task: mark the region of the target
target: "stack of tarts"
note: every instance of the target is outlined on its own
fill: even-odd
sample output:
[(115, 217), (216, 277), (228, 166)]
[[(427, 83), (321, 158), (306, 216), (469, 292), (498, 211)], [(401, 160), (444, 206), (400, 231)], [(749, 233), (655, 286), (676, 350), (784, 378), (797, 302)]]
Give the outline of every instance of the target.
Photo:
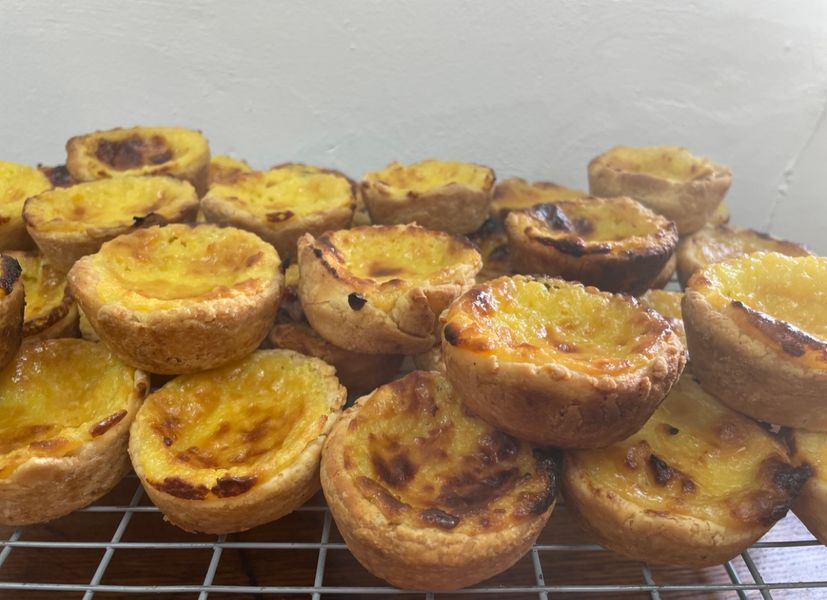
[[(511, 177), (497, 184), (492, 169), (472, 163), (431, 160), (387, 166), (354, 182), (338, 171), (291, 162), (260, 171), (231, 156), (212, 156), (200, 132), (179, 128), (139, 127), (90, 133), (69, 140), (65, 168), (0, 164), (0, 406), (9, 417), (0, 428), (0, 524), (23, 524), (53, 519), (97, 499), (131, 467), (167, 520), (188, 531), (226, 533), (244, 530), (289, 514), (321, 489), (352, 553), (369, 571), (401, 588), (450, 589), (471, 585), (507, 569), (526, 553), (550, 518), (560, 488), (572, 514), (605, 546), (634, 559), (697, 566), (725, 562), (761, 536), (792, 507), (820, 540), (827, 540), (827, 405), (827, 321), (823, 315), (826, 263), (797, 244), (729, 225), (723, 198), (730, 184), (729, 169), (676, 147), (614, 148), (589, 163), (589, 192)], [(660, 290), (676, 271), (687, 293)], [(406, 355), (421, 369), (398, 378)], [(149, 374), (163, 375), (165, 384), (150, 390)], [(775, 436), (756, 420), (786, 427)]]

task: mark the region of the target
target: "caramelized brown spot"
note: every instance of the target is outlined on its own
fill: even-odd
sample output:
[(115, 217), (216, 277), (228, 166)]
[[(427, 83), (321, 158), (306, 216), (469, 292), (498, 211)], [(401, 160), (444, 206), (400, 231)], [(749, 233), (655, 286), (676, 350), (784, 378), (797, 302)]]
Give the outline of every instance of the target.
[(364, 307), (367, 302), (366, 298), (357, 292), (353, 292), (348, 295), (348, 303), (351, 309), (355, 311), (359, 311)]
[(559, 450), (534, 448), (533, 455), (537, 463), (537, 474), (544, 479), (545, 487), (542, 492), (530, 494), (524, 493), (520, 495), (514, 514), (519, 517), (544, 514), (554, 502), (558, 492), (561, 459)]
[(314, 255), (318, 258), (321, 258), (323, 255), (323, 253), (321, 249), (314, 247), (313, 250)]
[(482, 436), (479, 441), (479, 448), (482, 462), (487, 465), (502, 462), (515, 456), (519, 449), (517, 441), (512, 437), (501, 431), (495, 430)]
[(99, 160), (117, 170), (126, 170), (149, 164), (154, 165), (159, 165), (172, 159), (173, 153), (162, 136), (155, 135), (147, 139), (137, 134), (134, 134), (122, 140), (113, 140), (103, 139), (99, 140), (95, 154)]
[(215, 496), (222, 498), (237, 496), (246, 492), (253, 487), (257, 480), (257, 475), (249, 475), (247, 476), (225, 476), (216, 480), (216, 484), (210, 489)]
[(785, 353), (795, 357), (802, 356), (808, 348), (820, 352), (827, 358), (827, 345), (812, 337), (805, 332), (783, 321), (774, 318), (759, 311), (754, 310), (738, 300), (732, 300), (731, 305), (742, 312), (747, 321), (762, 333), (779, 344), (781, 348)]
[(403, 267), (385, 264), (376, 260), (369, 268), (368, 273), (373, 277), (385, 277), (402, 274), (406, 271)]
[(266, 216), (267, 221), (273, 223), (280, 223), (288, 220), (294, 216), (293, 211), (289, 210), (280, 210), (267, 213)]
[(162, 483), (154, 483), (150, 482), (152, 486), (160, 491), (179, 498), (194, 500), (203, 500), (207, 495), (209, 491), (205, 485), (200, 484), (196, 486), (178, 477), (166, 477)]
[(133, 227), (140, 228), (149, 227), (157, 225), (161, 226), (166, 224), (167, 222), (166, 218), (159, 214), (154, 212), (148, 212), (146, 215), (133, 217)]
[(653, 453), (649, 456), (649, 463), (653, 473), (654, 478), (657, 484), (664, 486), (672, 479), (674, 472), (672, 468), (668, 464)]
[(245, 260), (245, 264), (247, 267), (251, 267), (257, 263), (260, 262), (263, 257), (263, 253), (264, 252), (260, 251), (250, 256)]
[(94, 438), (103, 434), (120, 421), (128, 414), (126, 410), (122, 410), (108, 416), (92, 426), (90, 429), (90, 433)]
[(40, 165), (39, 167), (40, 171), (44, 173), (53, 187), (67, 187), (75, 183), (65, 164), (50, 167)]
[(429, 525), (433, 525), (442, 529), (453, 529), (460, 523), (461, 518), (443, 511), (437, 508), (429, 508), (421, 511), (420, 514), (422, 521)]
[(374, 453), (371, 457), (372, 462), (375, 469), (380, 478), (393, 487), (404, 487), (415, 475), (417, 471), (417, 467), (412, 463), (406, 452), (402, 451), (386, 460), (382, 457)]
[(545, 222), (551, 230), (573, 232), (575, 228), (562, 209), (557, 204), (551, 203), (544, 203), (534, 206), (529, 212), (530, 215)]
[(136, 386), (136, 391), (139, 397), (145, 397), (148, 391), (148, 386), (146, 382), (144, 381), (140, 381)]
[(4, 255), (0, 257), (0, 286), (4, 291), (6, 295), (11, 294), (14, 283), (19, 279), (22, 272), (22, 269), (18, 261), (14, 257)]
[(404, 510), (410, 509), (410, 506), (402, 502), (394, 496), (385, 488), (381, 485), (373, 480), (363, 476), (356, 479), (356, 484), (364, 494), (382, 506), (386, 510), (391, 513), (398, 513)]
[(443, 334), (444, 338), (447, 342), (453, 346), (457, 346), (459, 343), (459, 332), (457, 327), (451, 323), (447, 323), (443, 329)]
[(673, 436), (678, 434), (680, 430), (676, 427), (670, 424), (666, 423), (662, 423), (661, 426), (666, 433)]

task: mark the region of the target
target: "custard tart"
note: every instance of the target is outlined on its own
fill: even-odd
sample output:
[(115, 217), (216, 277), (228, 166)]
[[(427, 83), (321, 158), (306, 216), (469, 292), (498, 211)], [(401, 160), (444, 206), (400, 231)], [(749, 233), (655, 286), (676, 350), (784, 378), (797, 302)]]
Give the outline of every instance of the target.
[(685, 363), (685, 353), (680, 340), (663, 317), (639, 304), (636, 300), (555, 278), (514, 276), (476, 285), (457, 300), (443, 317), (442, 348), (447, 376), (463, 401), (484, 420), (512, 435), (537, 444), (569, 448), (601, 447), (625, 438), (643, 425), (680, 375)]
[(704, 158), (694, 156), (686, 148), (671, 146), (629, 147), (617, 146), (593, 159), (588, 166), (589, 188), (591, 194), (598, 196), (629, 196), (676, 223), (679, 235), (688, 235), (700, 229), (712, 216), (726, 194), (731, 184), (732, 175), (729, 168)]
[(236, 181), (242, 174), (254, 171), (246, 161), (226, 155), (215, 155), (210, 158), (208, 181), (209, 186), (220, 184), (230, 184)]
[(656, 311), (666, 319), (673, 331), (677, 334), (684, 346), (686, 346), (686, 337), (682, 315), (681, 304), (683, 296), (682, 292), (662, 290), (663, 289), (653, 289), (648, 291), (639, 298), (641, 303)]
[(682, 304), (685, 327), (694, 372), (704, 389), (732, 408), (756, 419), (780, 425), (827, 432), (827, 262), (827, 257), (790, 257), (776, 253), (758, 252), (708, 266), (691, 276)]
[(338, 528), (354, 556), (373, 574), (400, 588), (447, 590), (472, 585), (507, 569), (528, 551), (552, 513), (557, 494), (558, 458), (548, 450), (535, 449), (495, 429), (466, 411), (443, 375), (418, 370), (359, 399), (334, 426), (323, 451), (321, 473), (322, 488)]
[(241, 174), (231, 182), (212, 185), (202, 201), (202, 209), (208, 221), (231, 225), (254, 232), (263, 239), (273, 244), (282, 256), (295, 256), (297, 239), (304, 233), (318, 235), (329, 230), (343, 229), (350, 226), (355, 208), (354, 189), (349, 179), (338, 172), (298, 163), (290, 163), (267, 170)]
[(194, 220), (199, 206), (198, 196), (191, 184), (169, 177), (122, 177), (83, 183), (64, 188), (57, 188), (30, 198), (26, 201), (23, 216), (29, 233), (45, 256), (55, 268), (65, 273), (81, 257), (98, 251), (104, 242), (141, 227)]
[(681, 239), (676, 250), (678, 275), (682, 286), (686, 287), (689, 277), (695, 272), (710, 264), (758, 251), (776, 252), (790, 256), (806, 256), (811, 254), (803, 245), (780, 239), (751, 229), (732, 227), (724, 224), (715, 226), (706, 226), (691, 236)]
[(638, 294), (651, 287), (667, 266), (679, 239), (674, 224), (635, 201), (625, 197), (602, 198), (586, 197), (537, 205), (529, 209), (510, 211), (505, 222), (506, 231), (512, 248), (512, 262), (514, 270), (519, 273), (552, 275), (598, 287), (606, 291)]
[(606, 448), (568, 451), (565, 455), (562, 484), (568, 510), (603, 545), (631, 559), (652, 563), (700, 567), (718, 565), (737, 556), (784, 517), (809, 474), (808, 469), (792, 467), (785, 445), (757, 423), (729, 409), (704, 392), (689, 375), (684, 375), (639, 432)]
[(105, 345), (75, 339), (57, 339), (24, 344), (13, 361), (0, 372), (0, 407), (3, 417), (0, 427), (0, 525), (22, 525), (52, 520), (87, 505), (107, 493), (129, 470), (127, 443), (130, 425), (149, 387), (148, 376), (122, 363)]
[(427, 228), (455, 234), (468, 234), (478, 229), (488, 216), (495, 182), (495, 175), (493, 170), (485, 166), (457, 161), (424, 160), (406, 165), (394, 161), (382, 170), (368, 173), (363, 177), (360, 186), (364, 201), (373, 223), (378, 224), (398, 224), (415, 223)]
[(0, 370), (13, 358), (21, 343), (24, 318), (24, 290), (21, 276), (22, 270), (18, 261), (10, 256), (0, 255)]
[(67, 156), (66, 166), (74, 179), (79, 182), (126, 176), (167, 175), (190, 182), (201, 196), (208, 187), (210, 153), (207, 140), (199, 131), (174, 127), (140, 127), (120, 128), (86, 134), (71, 138), (66, 144)]
[(435, 331), (439, 314), (472, 283), (481, 266), (480, 255), (466, 239), (412, 225), (362, 227), (327, 233), (315, 238), (308, 234), (298, 241), (298, 260), (300, 271), (299, 294), (306, 317), (316, 332), (335, 345), (352, 351), (379, 354), (414, 354), (430, 349), (436, 344)]
[(565, 187), (552, 182), (544, 181), (529, 182), (519, 177), (512, 177), (498, 183), (494, 190), (491, 206), (491, 216), (502, 221), (511, 210), (518, 210), (530, 208), (537, 204), (550, 203), (563, 199), (584, 197), (588, 194), (584, 191)]
[(827, 434), (823, 433), (800, 430), (789, 430), (787, 438), (789, 440), (795, 463), (809, 470), (811, 476), (804, 485), (799, 496), (793, 507), (793, 511), (820, 543), (827, 545)]
[(77, 307), (69, 291), (65, 274), (58, 271), (48, 260), (35, 251), (26, 252), (10, 252), (6, 254), (17, 260), (22, 269), (22, 279), (25, 295), (23, 335), (27, 341), (63, 337), (76, 337), (78, 330), (78, 312)]
[(285, 350), (260, 350), (233, 364), (205, 372), (177, 377), (147, 397), (131, 429), (129, 451), (135, 471), (152, 501), (161, 509), (167, 520), (184, 530), (218, 534), (245, 530), (282, 517), (305, 503), (319, 488), (319, 464), (323, 444), (345, 401), (345, 391), (336, 379), (333, 368), (322, 361)]
[(173, 224), (163, 227), (155, 226), (137, 230), (104, 243), (98, 253), (81, 258), (70, 271), (68, 277), (71, 291), (99, 337), (127, 363), (153, 373), (177, 374), (201, 371), (233, 362), (255, 350), (268, 333), (275, 317), (283, 281), (278, 255), (273, 247), (251, 233), (230, 227), (222, 228), (212, 225)]
[(0, 251), (7, 250), (32, 250), (35, 246), (28, 233), (22, 216), (24, 203), (26, 199), (51, 188), (52, 186), (47, 176), (37, 169), (31, 166), (10, 162), (0, 161)]

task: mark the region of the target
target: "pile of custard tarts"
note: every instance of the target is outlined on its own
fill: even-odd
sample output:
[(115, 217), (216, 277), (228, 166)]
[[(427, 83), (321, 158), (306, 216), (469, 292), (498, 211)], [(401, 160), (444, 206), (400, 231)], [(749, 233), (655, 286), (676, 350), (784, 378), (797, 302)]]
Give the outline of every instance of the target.
[[(372, 573), (401, 588), (448, 589), (471, 586), (509, 568), (532, 547), (562, 494), (569, 511), (601, 544), (632, 559), (697, 567), (724, 563), (765, 534), (791, 507), (822, 543), (827, 536), (827, 261), (798, 244), (727, 224), (730, 169), (678, 147), (614, 147), (588, 163), (589, 193), (550, 182), (498, 181), (491, 167), (439, 159), (390, 164), (355, 181), (335, 170), (292, 162), (257, 171), (236, 157), (212, 156), (202, 133), (181, 128), (136, 127), (83, 134), (68, 140), (66, 164), (47, 168), (0, 161), (0, 525), (48, 522), (97, 500), (132, 469), (167, 520), (186, 530), (217, 534), (246, 530), (289, 514), (322, 489), (339, 530), (356, 558)], [(675, 274), (685, 291), (662, 291)]]

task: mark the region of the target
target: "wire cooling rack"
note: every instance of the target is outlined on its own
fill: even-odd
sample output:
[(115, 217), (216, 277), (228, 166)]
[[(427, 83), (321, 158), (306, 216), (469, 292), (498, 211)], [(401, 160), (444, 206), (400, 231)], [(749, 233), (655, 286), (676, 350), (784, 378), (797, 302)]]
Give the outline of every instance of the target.
[(454, 596), (477, 598), (679, 598), (739, 598), (744, 599), (827, 598), (827, 548), (820, 546), (792, 515), (780, 522), (765, 538), (737, 558), (719, 567), (698, 570), (657, 567), (626, 560), (589, 541), (570, 519), (564, 506), (557, 506), (548, 525), (529, 554), (508, 571), (475, 587), (451, 592), (404, 591), (392, 588), (363, 569), (348, 551), (320, 495), (286, 518), (247, 532), (225, 536), (190, 535), (164, 522), (158, 510), (150, 504), (137, 479), (132, 474), (98, 503), (48, 524), (3, 531), (0, 543), (0, 598), (188, 598), (197, 599), (280, 598), (386, 598), (396, 596), (427, 598)]

